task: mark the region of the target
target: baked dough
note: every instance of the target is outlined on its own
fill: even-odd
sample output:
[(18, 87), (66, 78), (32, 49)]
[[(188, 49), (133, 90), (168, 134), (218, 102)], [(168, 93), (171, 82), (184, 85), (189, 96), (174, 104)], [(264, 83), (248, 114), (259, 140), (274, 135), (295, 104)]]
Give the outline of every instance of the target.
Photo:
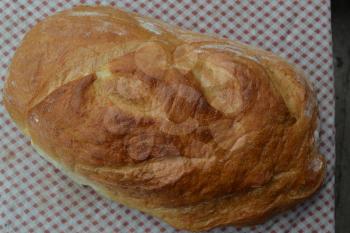
[(293, 206), (307, 198), (318, 189), (324, 178), (325, 163), (316, 146), (317, 107), (314, 93), (301, 72), (274, 54), (234, 41), (190, 32), (150, 18), (108, 7), (80, 6), (49, 17), (36, 25), (26, 36), (14, 56), (4, 90), (4, 103), (12, 118), (23, 132), (29, 137), (40, 154), (80, 183), (88, 185), (109, 198), (162, 219), (177, 228), (198, 231), (229, 224), (240, 226), (261, 223), (273, 215)]

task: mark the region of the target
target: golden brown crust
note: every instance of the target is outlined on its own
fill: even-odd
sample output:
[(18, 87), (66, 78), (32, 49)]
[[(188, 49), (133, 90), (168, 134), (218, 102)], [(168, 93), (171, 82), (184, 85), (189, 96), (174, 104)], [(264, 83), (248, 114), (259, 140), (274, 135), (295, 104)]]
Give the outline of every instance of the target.
[(161, 218), (177, 228), (198, 231), (228, 224), (243, 225), (260, 223), (269, 217), (298, 203), (313, 194), (322, 183), (325, 164), (315, 145), (314, 133), (316, 129), (317, 109), (315, 98), (303, 75), (285, 61), (271, 53), (232, 41), (193, 33), (147, 18), (108, 7), (84, 7), (68, 10), (48, 18), (36, 25), (25, 37), (13, 60), (5, 86), (4, 103), (16, 123), (48, 157), (68, 172), (82, 178), (87, 183), (106, 196)]

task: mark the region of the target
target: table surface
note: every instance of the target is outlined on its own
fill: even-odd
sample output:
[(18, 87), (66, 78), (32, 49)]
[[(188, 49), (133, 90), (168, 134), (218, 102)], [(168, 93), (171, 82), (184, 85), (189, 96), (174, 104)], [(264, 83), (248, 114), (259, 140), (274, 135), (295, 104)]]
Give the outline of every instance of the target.
[[(333, 72), (332, 61), (329, 0), (277, 1), (210, 1), (181, 0), (174, 4), (169, 0), (136, 1), (122, 0), (118, 1), (104, 0), (104, 4), (110, 3), (129, 10), (135, 10), (142, 14), (160, 18), (187, 28), (210, 33), (214, 33), (267, 49), (283, 56), (303, 69), (314, 84), (317, 91), (320, 109), (320, 152), (327, 157), (327, 180), (323, 188), (311, 199), (303, 203), (293, 210), (271, 219), (268, 223), (250, 228), (252, 232), (286, 232), (290, 230), (294, 232), (333, 232), (334, 191), (334, 139)], [(0, 232), (113, 232), (159, 232), (174, 232), (174, 230), (158, 220), (114, 202), (113, 203), (97, 195), (91, 189), (78, 186), (56, 169), (38, 156), (30, 145), (30, 141), (22, 135), (12, 123), (2, 106), (0, 98), (0, 139), (1, 156), (0, 169)], [(38, 19), (83, 2), (94, 4), (102, 2), (98, 0), (78, 0), (54, 1), (0, 0), (0, 24), (1, 36), (0, 53), (3, 57), (0, 61), (0, 90), (3, 83), (10, 60), (23, 35)], [(228, 227), (217, 229), (213, 232), (247, 232), (248, 229)]]
[(350, 92), (348, 91), (350, 88), (350, 9), (350, 3), (346, 0), (339, 0), (335, 1), (332, 1), (332, 18), (333, 40), (333, 48), (335, 75), (336, 107), (336, 153), (337, 157), (336, 164), (336, 184), (335, 188), (336, 194), (336, 233), (350, 232), (350, 185), (348, 185), (350, 181), (350, 149), (348, 145), (350, 145)]

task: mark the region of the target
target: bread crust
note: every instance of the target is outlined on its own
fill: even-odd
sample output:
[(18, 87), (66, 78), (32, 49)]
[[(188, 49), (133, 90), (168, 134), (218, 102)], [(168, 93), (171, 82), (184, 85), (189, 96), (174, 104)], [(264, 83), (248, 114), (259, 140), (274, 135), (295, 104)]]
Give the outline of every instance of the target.
[(91, 186), (100, 193), (112, 199), (160, 218), (177, 228), (195, 231), (207, 230), (217, 226), (232, 224), (236, 226), (242, 226), (260, 223), (272, 216), (293, 206), (311, 196), (320, 186), (324, 178), (325, 164), (323, 156), (319, 154), (315, 140), (318, 114), (315, 96), (302, 72), (272, 53), (233, 41), (187, 31), (150, 18), (108, 7), (79, 6), (49, 17), (36, 25), (26, 36), (14, 56), (4, 90), (4, 104), (13, 119), (44, 157), (72, 177), (78, 177), (80, 182)]

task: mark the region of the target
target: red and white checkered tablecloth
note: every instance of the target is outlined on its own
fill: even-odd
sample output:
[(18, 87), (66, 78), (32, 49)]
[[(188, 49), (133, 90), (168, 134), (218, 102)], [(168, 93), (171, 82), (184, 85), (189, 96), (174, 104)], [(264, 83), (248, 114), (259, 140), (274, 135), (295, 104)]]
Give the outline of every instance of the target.
[[(267, 49), (287, 58), (303, 69), (316, 88), (320, 111), (320, 149), (327, 159), (327, 175), (325, 183), (321, 191), (311, 199), (290, 211), (275, 217), (263, 225), (246, 228), (223, 227), (212, 230), (212, 232), (334, 232), (334, 164), (335, 160), (334, 141), (334, 98), (330, 12), (330, 0), (224, 0), (157, 0), (149, 1), (145, 0), (95, 1), (64, 0), (58, 1), (0, 0), (0, 89), (2, 89), (10, 61), (23, 36), (39, 20), (47, 16), (78, 4), (99, 4), (116, 6), (145, 15), (152, 16), (195, 31), (217, 34)], [(4, 108), (1, 94), (0, 101), (0, 232), (36, 232), (91, 232), (95, 233), (104, 232), (180, 232), (157, 219), (101, 197), (89, 187), (80, 187), (39, 156), (31, 146), (29, 139), (23, 136), (12, 122)]]

